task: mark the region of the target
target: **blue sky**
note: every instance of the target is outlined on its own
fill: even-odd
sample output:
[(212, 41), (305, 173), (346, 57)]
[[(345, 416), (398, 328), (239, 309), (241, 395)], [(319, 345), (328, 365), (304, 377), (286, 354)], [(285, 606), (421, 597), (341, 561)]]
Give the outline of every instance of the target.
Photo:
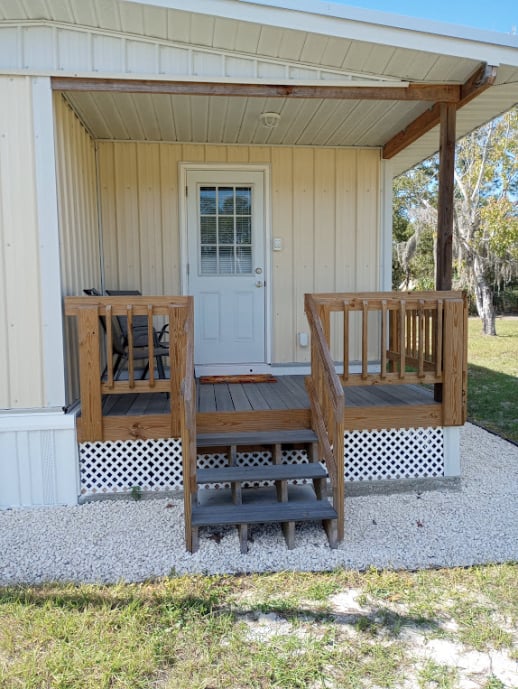
[(492, 2), (484, 2), (480, 0), (430, 0), (426, 2), (418, 0), (332, 0), (339, 3), (369, 9), (379, 10), (407, 16), (429, 19), (506, 33), (518, 33), (518, 0), (492, 0)]

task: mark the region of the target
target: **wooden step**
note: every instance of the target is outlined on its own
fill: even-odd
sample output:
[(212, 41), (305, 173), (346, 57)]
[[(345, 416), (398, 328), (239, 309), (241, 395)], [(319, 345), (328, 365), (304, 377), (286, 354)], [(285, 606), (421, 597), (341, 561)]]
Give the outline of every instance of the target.
[(217, 525), (252, 524), (264, 523), (327, 520), (337, 519), (337, 514), (335, 510), (327, 500), (313, 500), (282, 503), (274, 503), (267, 505), (263, 503), (253, 503), (237, 505), (203, 505), (193, 506), (192, 513), (192, 527)]
[(198, 448), (205, 447), (232, 446), (267, 445), (284, 444), (313, 443), (317, 442), (317, 438), (314, 432), (310, 429), (300, 429), (296, 430), (281, 430), (265, 431), (243, 432), (227, 432), (200, 434), (197, 435), (197, 444)]
[(323, 479), (327, 478), (327, 471), (317, 462), (310, 463), (290, 464), (278, 464), (280, 465), (267, 464), (259, 466), (226, 466), (218, 468), (200, 469), (197, 472), (197, 483), (202, 484), (206, 483), (239, 482), (247, 481), (252, 482), (270, 480), (311, 479)]

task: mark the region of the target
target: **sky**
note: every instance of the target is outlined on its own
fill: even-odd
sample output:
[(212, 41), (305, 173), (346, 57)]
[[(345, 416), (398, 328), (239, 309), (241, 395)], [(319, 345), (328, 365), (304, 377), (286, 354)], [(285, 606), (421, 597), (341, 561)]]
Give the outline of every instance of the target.
[(518, 33), (518, 0), (492, 0), (492, 2), (486, 2), (482, 0), (430, 0), (426, 2), (422, 0), (332, 0), (337, 3), (368, 9), (378, 10), (407, 16), (434, 20), (505, 33)]

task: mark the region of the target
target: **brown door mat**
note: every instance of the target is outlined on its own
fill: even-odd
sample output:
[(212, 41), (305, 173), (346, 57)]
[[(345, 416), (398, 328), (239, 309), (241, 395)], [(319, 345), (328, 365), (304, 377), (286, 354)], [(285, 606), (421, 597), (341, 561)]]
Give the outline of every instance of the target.
[(273, 383), (278, 381), (270, 374), (247, 374), (245, 375), (226, 375), (204, 376), (200, 377), (199, 382), (203, 384), (232, 383)]

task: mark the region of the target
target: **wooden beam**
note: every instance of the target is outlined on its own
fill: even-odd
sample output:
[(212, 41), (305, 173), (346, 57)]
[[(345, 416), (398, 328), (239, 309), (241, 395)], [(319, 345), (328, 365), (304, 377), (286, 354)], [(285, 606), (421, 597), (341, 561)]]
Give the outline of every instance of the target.
[(460, 98), (460, 86), (449, 84), (410, 84), (406, 86), (356, 86), (352, 81), (350, 86), (326, 84), (322, 85), (259, 83), (245, 83), (178, 81), (57, 77), (52, 77), (52, 89), (59, 91), (80, 91), (120, 93), (135, 93), (185, 95), (202, 95), (207, 96), (318, 99), (416, 101), (443, 102), (456, 103)]
[(496, 79), (497, 73), (497, 67), (485, 64), (484, 62), (461, 87), (461, 95), (459, 103), (457, 107), (462, 107), (493, 85)]
[[(440, 102), (446, 102), (438, 100), (433, 106), (428, 109), (386, 143), (383, 149), (383, 159), (390, 159), (417, 140), (440, 123)], [(460, 98), (456, 105), (458, 110), (492, 85), (496, 78), (497, 68), (483, 63), (460, 88)]]
[(441, 104), (439, 170), (438, 213), (436, 256), (436, 291), (451, 290), (452, 280), (452, 250), (454, 202), (454, 175), (456, 131), (456, 109), (454, 105), (448, 104)]

